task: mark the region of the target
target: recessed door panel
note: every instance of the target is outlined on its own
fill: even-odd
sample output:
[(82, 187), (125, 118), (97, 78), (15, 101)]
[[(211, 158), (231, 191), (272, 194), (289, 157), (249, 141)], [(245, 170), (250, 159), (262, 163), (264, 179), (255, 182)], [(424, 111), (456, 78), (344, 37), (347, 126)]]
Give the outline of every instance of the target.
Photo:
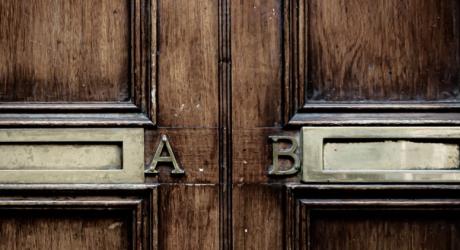
[(442, 211), (436, 211), (404, 210), (397, 211), (371, 210), (345, 210), (311, 212), (310, 217), (310, 250), (331, 250), (335, 249), (352, 250), (362, 249), (371, 250), (376, 249), (433, 250), (443, 250), (458, 249), (460, 246), (460, 238), (457, 237), (460, 232), (460, 218), (457, 211), (446, 212)]
[(89, 211), (81, 212), (75, 211), (71, 212), (67, 211), (31, 211), (2, 211), (0, 218), (0, 238), (7, 239), (0, 242), (0, 249), (46, 249), (53, 250), (66, 249), (70, 250), (89, 249), (95, 249), (120, 250), (133, 249), (131, 237), (132, 220), (129, 211), (120, 212), (112, 211)]
[(308, 76), (307, 91), (307, 100), (332, 102), (337, 101), (411, 101), (432, 100), (453, 101), (457, 100), (459, 92), (460, 49), (459, 45), (460, 39), (460, 3), (454, 0), (409, 0), (405, 1), (393, 0), (354, 0), (350, 1), (332, 0), (327, 1), (317, 0), (306, 1), (307, 9), (306, 20), (307, 72)]
[(17, 0), (19, 1), (0, 1), (0, 69), (0, 101), (6, 102), (15, 101), (61, 102), (68, 101), (128, 101), (130, 97), (130, 0), (100, 1), (81, 0), (77, 1), (43, 0), (37, 1)]

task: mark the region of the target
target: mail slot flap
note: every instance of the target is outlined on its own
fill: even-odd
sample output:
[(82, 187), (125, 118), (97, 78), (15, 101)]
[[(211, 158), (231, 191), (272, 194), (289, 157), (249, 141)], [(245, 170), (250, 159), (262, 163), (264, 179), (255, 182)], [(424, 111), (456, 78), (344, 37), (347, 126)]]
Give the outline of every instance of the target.
[(0, 183), (140, 183), (144, 181), (144, 167), (143, 160), (144, 148), (143, 143), (144, 139), (143, 128), (137, 128), (111, 129), (102, 128), (98, 129), (6, 129), (0, 130)]
[(302, 181), (307, 182), (442, 182), (449, 181), (454, 182), (460, 180), (460, 128), (452, 127), (303, 127), (303, 152)]

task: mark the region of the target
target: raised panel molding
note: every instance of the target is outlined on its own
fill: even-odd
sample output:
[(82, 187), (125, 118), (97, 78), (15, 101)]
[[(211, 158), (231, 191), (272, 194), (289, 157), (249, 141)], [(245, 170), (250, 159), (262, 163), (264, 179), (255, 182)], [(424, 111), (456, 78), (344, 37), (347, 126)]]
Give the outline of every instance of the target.
[[(21, 248), (40, 247), (50, 249), (64, 248), (69, 249), (77, 249), (79, 247), (71, 244), (83, 244), (90, 249), (101, 247), (108, 243), (97, 242), (98, 246), (87, 246), (99, 236), (108, 241), (122, 243), (130, 249), (158, 249), (158, 220), (157, 215), (158, 211), (157, 186), (141, 184), (131, 185), (107, 185), (101, 184), (45, 185), (39, 184), (27, 185), (1, 184), (0, 188), (2, 195), (0, 202), (0, 210), (9, 220), (18, 216), (26, 216), (29, 220), (17, 220), (13, 224), (4, 219), (0, 225), (3, 233), (9, 233), (8, 229), (14, 229), (16, 223), (20, 227), (22, 222), (28, 225), (36, 225), (38, 219), (40, 223), (40, 228), (18, 228), (15, 234), (9, 236), (8, 240), (1, 243), (1, 248), (8, 248), (12, 245)], [(76, 223), (81, 226), (78, 237), (72, 237), (69, 241), (69, 234), (76, 233), (68, 230)], [(98, 228), (93, 225), (103, 226), (108, 223), (102, 219), (110, 215), (113, 220), (108, 228)], [(103, 233), (110, 233), (114, 230), (122, 230), (128, 233), (122, 235), (112, 234), (110, 239)], [(26, 238), (36, 240), (33, 242), (20, 242), (26, 240), (19, 236), (24, 233), (28, 234)], [(47, 230), (45, 238), (43, 235), (43, 230)], [(49, 239), (53, 239), (60, 242), (50, 242)], [(127, 223), (116, 222), (118, 220), (126, 221)], [(98, 217), (96, 213), (104, 215)], [(73, 225), (68, 221), (73, 220)]]
[[(459, 124), (460, 118), (457, 113), (460, 109), (460, 104), (456, 96), (449, 99), (424, 97), (396, 101), (389, 98), (379, 98), (364, 100), (349, 100), (337, 101), (331, 100), (315, 101), (308, 97), (312, 74), (311, 61), (313, 57), (311, 42), (313, 36), (322, 36), (323, 40), (328, 35), (315, 33), (308, 28), (312, 19), (310, 9), (312, 4), (318, 4), (316, 0), (283, 0), (283, 41), (282, 45), (283, 57), (283, 79), (282, 89), (283, 119), (285, 125), (294, 127), (314, 125), (375, 125), (390, 124), (394, 125), (417, 124), (445, 125), (450, 124)], [(439, 10), (449, 4), (457, 6), (455, 2), (445, 0), (443, 4), (435, 5)], [(448, 26), (450, 21), (455, 22), (457, 21), (448, 16), (443, 19), (446, 23), (439, 24)], [(433, 55), (420, 54), (421, 57), (439, 56), (435, 58), (444, 58), (433, 51)], [(425, 22), (432, 19), (429, 13), (420, 18)], [(451, 7), (452, 15), (460, 15), (458, 8)], [(455, 89), (456, 79), (452, 77), (452, 88)], [(415, 6), (411, 5), (403, 10), (409, 11)], [(370, 86), (371, 82), (362, 82), (362, 84)], [(417, 89), (408, 94), (416, 95)], [(393, 83), (404, 86), (409, 83)], [(418, 34), (422, 36), (429, 36), (431, 34)], [(419, 8), (428, 8), (425, 4)], [(460, 38), (454, 35), (454, 41)], [(423, 46), (418, 43), (412, 46)], [(340, 7), (333, 7), (339, 11)], [(442, 44), (446, 47), (451, 45)], [(337, 0), (337, 5), (341, 4)]]
[[(156, 79), (157, 29), (156, 25), (157, 9), (157, 1), (151, 0), (125, 0), (128, 6), (129, 12), (126, 30), (129, 31), (128, 61), (127, 70), (129, 82), (115, 84), (128, 84), (129, 99), (125, 101), (93, 101), (39, 102), (10, 101), (0, 102), (0, 126), (120, 126), (151, 126), (156, 124)], [(3, 76), (7, 79), (16, 79), (12, 76)], [(73, 2), (70, 4), (77, 4), (80, 2)], [(81, 70), (77, 68), (72, 70)]]
[[(379, 246), (397, 243), (390, 240), (406, 239), (413, 236), (414, 242), (400, 241), (396, 244), (408, 244), (406, 248), (411, 244), (424, 244), (429, 241), (431, 245), (428, 249), (450, 249), (449, 247), (445, 248), (445, 244), (460, 244), (457, 238), (448, 235), (451, 231), (438, 232), (437, 237), (446, 237), (452, 241), (433, 240), (424, 237), (426, 230), (430, 230), (431, 223), (442, 228), (455, 228), (460, 226), (460, 221), (454, 216), (460, 208), (460, 197), (458, 193), (459, 185), (398, 185), (394, 184), (380, 185), (346, 185), (322, 184), (308, 185), (288, 184), (286, 188), (286, 233), (285, 237), (287, 249), (335, 249), (335, 247), (324, 247), (325, 244), (343, 244), (343, 241), (348, 242), (347, 246), (352, 248), (358, 244), (369, 246), (378, 242)], [(402, 219), (409, 219), (404, 222), (406, 226), (411, 226), (411, 230), (401, 230), (398, 226)], [(379, 241), (369, 236), (372, 230), (373, 235), (382, 236), (385, 241)], [(327, 234), (333, 235), (329, 241), (320, 237)], [(316, 227), (319, 218), (321, 222), (321, 227)], [(334, 233), (339, 233), (341, 237), (335, 237)], [(384, 232), (392, 232), (390, 237)], [(361, 234), (353, 235), (356, 230)], [(400, 217), (391, 217), (398, 213)], [(357, 223), (349, 225), (344, 222)], [(359, 222), (367, 223), (367, 227)], [(368, 227), (369, 231), (362, 229)], [(324, 231), (316, 231), (319, 228)], [(409, 214), (411, 218), (406, 218)]]

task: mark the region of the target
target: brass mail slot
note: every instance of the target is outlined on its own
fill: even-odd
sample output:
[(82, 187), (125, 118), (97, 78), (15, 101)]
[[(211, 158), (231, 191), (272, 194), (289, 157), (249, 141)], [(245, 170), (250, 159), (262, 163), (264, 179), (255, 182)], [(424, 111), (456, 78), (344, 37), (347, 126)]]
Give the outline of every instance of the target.
[(122, 145), (117, 143), (55, 143), (34, 143), (36, 142), (6, 143), (2, 142), (0, 145), (0, 170), (99, 170), (122, 169)]
[(6, 129), (0, 130), (0, 183), (142, 183), (144, 179), (144, 136), (142, 128), (118, 128), (110, 129), (103, 128), (99, 129)]
[(307, 182), (444, 182), (448, 181), (453, 182), (460, 181), (460, 128), (454, 127), (303, 127), (303, 152), (302, 181)]

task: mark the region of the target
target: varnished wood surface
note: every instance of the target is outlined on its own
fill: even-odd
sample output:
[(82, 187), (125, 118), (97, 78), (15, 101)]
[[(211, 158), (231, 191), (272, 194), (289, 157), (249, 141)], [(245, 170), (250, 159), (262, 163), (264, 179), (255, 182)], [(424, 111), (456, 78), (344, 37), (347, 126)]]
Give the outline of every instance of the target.
[(288, 231), (286, 241), (288, 249), (336, 249), (339, 245), (341, 249), (456, 249), (458, 245), (458, 221), (457, 214), (459, 203), (458, 185), (429, 184), (425, 185), (379, 184), (368, 185), (319, 184), (309, 185), (289, 184), (287, 188), (287, 198), (286, 217)]
[(165, 184), (160, 187), (160, 198), (159, 225), (160, 230), (159, 233), (159, 249), (194, 249), (213, 250), (219, 248), (219, 190), (217, 185), (169, 185)]
[(63, 212), (51, 211), (47, 212), (27, 211), (2, 211), (0, 218), (0, 249), (11, 250), (31, 249), (56, 250), (67, 249), (72, 250), (89, 249), (105, 249), (109, 250), (116, 249), (125, 250), (133, 247), (129, 235), (131, 223), (130, 213), (88, 211), (83, 213), (73, 212)]
[(66, 101), (127, 101), (130, 97), (130, 1), (119, 0), (115, 1), (99, 1), (79, 0), (74, 2), (54, 0), (27, 1), (23, 0), (14, 1), (2, 0), (0, 4), (0, 68), (0, 101), (41, 101), (45, 102)]
[(250, 0), (248, 1), (236, 1), (231, 3), (231, 25), (232, 35), (231, 39), (232, 57), (232, 93), (233, 127), (238, 128), (271, 127), (280, 125), (281, 109), (281, 32), (280, 28), (281, 22), (281, 0)]
[(369, 100), (373, 101), (438, 100), (452, 100), (457, 99), (459, 88), (459, 73), (460, 62), (458, 58), (460, 35), (458, 28), (459, 2), (454, 0), (414, 0), (408, 1), (388, 0), (358, 0), (346, 1), (332, 0), (324, 1), (307, 1), (306, 25), (308, 53), (308, 99), (316, 101), (352, 101)]
[(159, 221), (159, 249), (219, 249), (221, 240), (226, 236), (221, 235), (219, 180), (221, 159), (219, 153), (220, 141), (219, 132), (219, 102), (218, 59), (219, 43), (218, 8), (219, 1), (209, 0), (190, 1), (184, 0), (177, 1), (162, 0), (158, 1), (158, 63), (157, 67), (158, 129), (146, 131), (146, 163), (151, 161), (162, 133), (169, 136), (171, 145), (180, 165), (185, 169), (185, 176), (171, 176), (171, 166), (160, 164), (159, 175), (147, 175), (147, 182), (160, 182)]
[[(140, 0), (118, 1), (101, 1), (95, 4), (90, 1), (82, 0), (62, 3), (54, 0), (42, 0), (33, 2), (4, 0), (0, 2), (0, 9), (3, 18), (0, 22), (0, 108), (2, 112), (15, 113), (16, 117), (2, 117), (5, 126), (47, 126), (46, 122), (47, 116), (53, 126), (104, 126), (104, 122), (99, 118), (110, 116), (110, 112), (127, 112), (149, 119), (151, 124), (156, 123), (156, 48), (157, 42), (155, 29), (157, 22), (157, 9), (156, 2)], [(82, 118), (79, 122), (78, 117), (66, 118), (69, 112), (95, 116), (88, 119)], [(38, 120), (28, 114), (36, 111), (41, 113)], [(64, 115), (56, 120), (55, 115)]]
[(271, 162), (271, 147), (268, 139), (269, 135), (281, 133), (283, 103), (282, 72), (282, 19), (282, 12), (283, 1), (273, 0), (247, 0), (243, 1), (231, 1), (231, 40), (232, 62), (232, 128), (231, 132), (232, 146), (232, 163), (231, 167), (232, 177), (232, 239), (233, 249), (284, 249), (284, 231), (283, 194), (281, 185), (265, 185), (270, 182), (285, 182), (285, 178), (273, 179), (267, 176), (267, 170)]
[(281, 185), (238, 184), (234, 186), (233, 195), (233, 245), (234, 249), (284, 249), (284, 242), (285, 226), (284, 228), (285, 215), (283, 211), (284, 203), (284, 193)]
[(245, 129), (235, 130), (233, 133), (233, 183), (237, 184), (274, 183), (281, 183), (297, 181), (297, 176), (287, 176), (284, 178), (273, 178), (267, 175), (268, 171), (268, 166), (272, 165), (272, 146), (268, 137), (274, 135), (283, 133), (287, 135), (296, 136), (296, 132), (288, 132), (284, 131), (279, 128), (259, 128), (255, 129)]
[(18, 184), (2, 184), (0, 188), (2, 192), (2, 198), (0, 204), (0, 249), (113, 249), (157, 249), (157, 194), (155, 185), (117, 185), (79, 184), (66, 185), (60, 184), (49, 185), (43, 184), (24, 185)]
[[(42, 113), (46, 109), (39, 105), (27, 116), (18, 116), (15, 112), (24, 112), (29, 107), (18, 105), (0, 109), (11, 113), (0, 114), (0, 126), (132, 126), (149, 123), (144, 116), (125, 114), (137, 108), (123, 105), (93, 106), (93, 102), (125, 100), (152, 80), (159, 87), (132, 100), (139, 108), (144, 100), (138, 99), (150, 94), (158, 100), (158, 128), (147, 128), (145, 146), (145, 164), (150, 163), (162, 133), (168, 135), (177, 158), (186, 171), (185, 176), (171, 176), (171, 167), (161, 166), (159, 175), (148, 175), (147, 182), (160, 184), (158, 207), (158, 226), (152, 226), (150, 234), (160, 249), (288, 249), (294, 239), (287, 237), (300, 220), (287, 222), (293, 212), (286, 207), (286, 201), (297, 201), (300, 196), (287, 197), (282, 187), (287, 183), (299, 183), (298, 176), (273, 178), (266, 175), (271, 160), (271, 147), (267, 136), (275, 134), (295, 134), (299, 127), (306, 124), (346, 125), (403, 124), (457, 124), (459, 120), (455, 107), (447, 112), (426, 111), (423, 107), (416, 112), (397, 113), (405, 107), (395, 106), (381, 113), (371, 109), (361, 109), (358, 114), (341, 114), (342, 110), (328, 107), (308, 110), (310, 115), (298, 114), (292, 122), (295, 126), (282, 128), (284, 118), (290, 118), (291, 104), (303, 101), (299, 94), (290, 92), (283, 80), (297, 77), (283, 60), (287, 41), (283, 31), (294, 32), (296, 25), (287, 23), (285, 6), (295, 1), (267, 0), (231, 1), (227, 0), (171, 1), (154, 1), (152, 13), (142, 12), (159, 18), (151, 22), (158, 34), (151, 34), (153, 52), (137, 47), (135, 51), (154, 54), (158, 60), (147, 61), (155, 67), (150, 73), (147, 68), (137, 67), (137, 77), (151, 73), (153, 78), (137, 84), (133, 94), (128, 89), (130, 68), (124, 57), (129, 54), (127, 35), (133, 27), (120, 24), (111, 36), (120, 36), (109, 42), (101, 34), (99, 42), (115, 46), (110, 52), (118, 58), (102, 56), (97, 43), (81, 59), (86, 67), (94, 66), (85, 76), (100, 84), (91, 94), (74, 84), (64, 90), (47, 84), (52, 93), (49, 97), (42, 91), (32, 99), (28, 90), (8, 92), (8, 98), (0, 101), (63, 101), (67, 106), (56, 108), (59, 114)], [(297, 1), (301, 9), (292, 8), (293, 15), (305, 7), (311, 19), (308, 23), (310, 37), (297, 40), (299, 46), (309, 39), (309, 52), (316, 52), (308, 62), (320, 65), (310, 79), (318, 79), (328, 74), (345, 77), (334, 82), (339, 87), (327, 85), (327, 77), (313, 83), (323, 92), (314, 100), (343, 101), (370, 100), (383, 102), (391, 100), (418, 100), (417, 104), (423, 105), (425, 100), (454, 100), (457, 94), (458, 48), (458, 4), (454, 0), (392, 1), (377, 0), (377, 8), (371, 0), (334, 1)], [(415, 237), (419, 243), (429, 238), (427, 227), (438, 229), (440, 238), (456, 234), (452, 229), (457, 223), (437, 218), (431, 221), (410, 220), (404, 228), (414, 229), (413, 235), (405, 231), (400, 235), (408, 238)], [(84, 20), (73, 18), (81, 12), (68, 14), (77, 25), (99, 22), (87, 32), (111, 27), (105, 18), (112, 17), (109, 6), (119, 6), (125, 10), (116, 14), (128, 15), (129, 1), (100, 1), (88, 12), (107, 11), (107, 15), (91, 16)], [(349, 193), (358, 188), (356, 197), (367, 198), (363, 195), (391, 192), (396, 196), (408, 186), (388, 190), (383, 186), (374, 187), (383, 191), (377, 191), (367, 186), (342, 186), (320, 185), (305, 191), (313, 195)], [(335, 237), (328, 224), (338, 228), (348, 226), (361, 236), (359, 244), (367, 244), (359, 217), (343, 226), (339, 218), (329, 221), (317, 216), (318, 236), (327, 233)], [(19, 40), (25, 41), (24, 35), (16, 32), (29, 32), (28, 36), (39, 35), (28, 30), (36, 22), (43, 31), (45, 20), (7, 15), (11, 18), (0, 22), (15, 22), (22, 25), (18, 31), (0, 29), (0, 35), (10, 32)], [(117, 238), (113, 244), (124, 244), (125, 234), (106, 230), (120, 217), (95, 219), (88, 223)], [(80, 227), (84, 216), (72, 221), (73, 216), (67, 215), (61, 220), (36, 219), (44, 227)], [(33, 49), (1, 37), (9, 48), (26, 48), (18, 57), (7, 59), (9, 63), (21, 60)], [(111, 59), (109, 76), (114, 77), (108, 84), (94, 76), (107, 61)], [(81, 186), (58, 187), (52, 185), (44, 187), (48, 193), (75, 192), (86, 188)], [(383, 227), (400, 229), (401, 225), (379, 216), (380, 221), (372, 221), (379, 233)], [(432, 187), (423, 186), (413, 198), (439, 197), (445, 194), (434, 192)], [(58, 48), (70, 44), (66, 39), (49, 57), (65, 60), (66, 54), (79, 50), (78, 46), (63, 52)], [(53, 17), (67, 11), (58, 8), (69, 4), (48, 0), (39, 0), (36, 4), (55, 6)], [(7, 190), (26, 190), (31, 193), (39, 192), (27, 184), (20, 188), (6, 185)], [(101, 108), (111, 113), (104, 117), (96, 113), (83, 115), (79, 110), (94, 112)], [(63, 61), (63, 67), (49, 66), (56, 71), (68, 71), (71, 65)], [(28, 8), (23, 1), (11, 2), (7, 6)], [(57, 35), (51, 33), (44, 41), (54, 44)], [(141, 186), (121, 185), (137, 193)], [(78, 0), (77, 5), (88, 6), (89, 0)], [(68, 101), (85, 101), (75, 108)], [(120, 18), (111, 23), (129, 22), (129, 18)], [(299, 61), (291, 65), (302, 70), (303, 63)], [(459, 187), (445, 185), (442, 189), (455, 190)], [(392, 79), (385, 75), (392, 66)], [(20, 231), (19, 226), (10, 224), (9, 228)], [(59, 35), (72, 37), (67, 30)], [(349, 106), (349, 111), (354, 112), (360, 108)], [(59, 237), (67, 235), (68, 230), (64, 229)], [(295, 80), (303, 84), (303, 76)], [(394, 35), (382, 36), (394, 30)], [(40, 13), (48, 13), (40, 6)], [(51, 84), (61, 83), (52, 79)], [(95, 40), (87, 36), (87, 42)], [(61, 22), (55, 26), (62, 29)]]
[(192, 1), (184, 0), (173, 1), (165, 0), (160, 0), (158, 5), (159, 11), (159, 37), (158, 80), (159, 126), (168, 127), (217, 127), (218, 121), (218, 63), (217, 59), (218, 47), (218, 10), (217, 1), (205, 0)]
[(460, 246), (460, 238), (458, 238), (460, 227), (460, 219), (456, 212), (434, 211), (350, 211), (344, 210), (342, 211), (312, 212), (310, 222), (311, 250), (318, 250), (338, 249), (369, 250), (387, 249), (398, 250), (429, 250), (458, 249)]

